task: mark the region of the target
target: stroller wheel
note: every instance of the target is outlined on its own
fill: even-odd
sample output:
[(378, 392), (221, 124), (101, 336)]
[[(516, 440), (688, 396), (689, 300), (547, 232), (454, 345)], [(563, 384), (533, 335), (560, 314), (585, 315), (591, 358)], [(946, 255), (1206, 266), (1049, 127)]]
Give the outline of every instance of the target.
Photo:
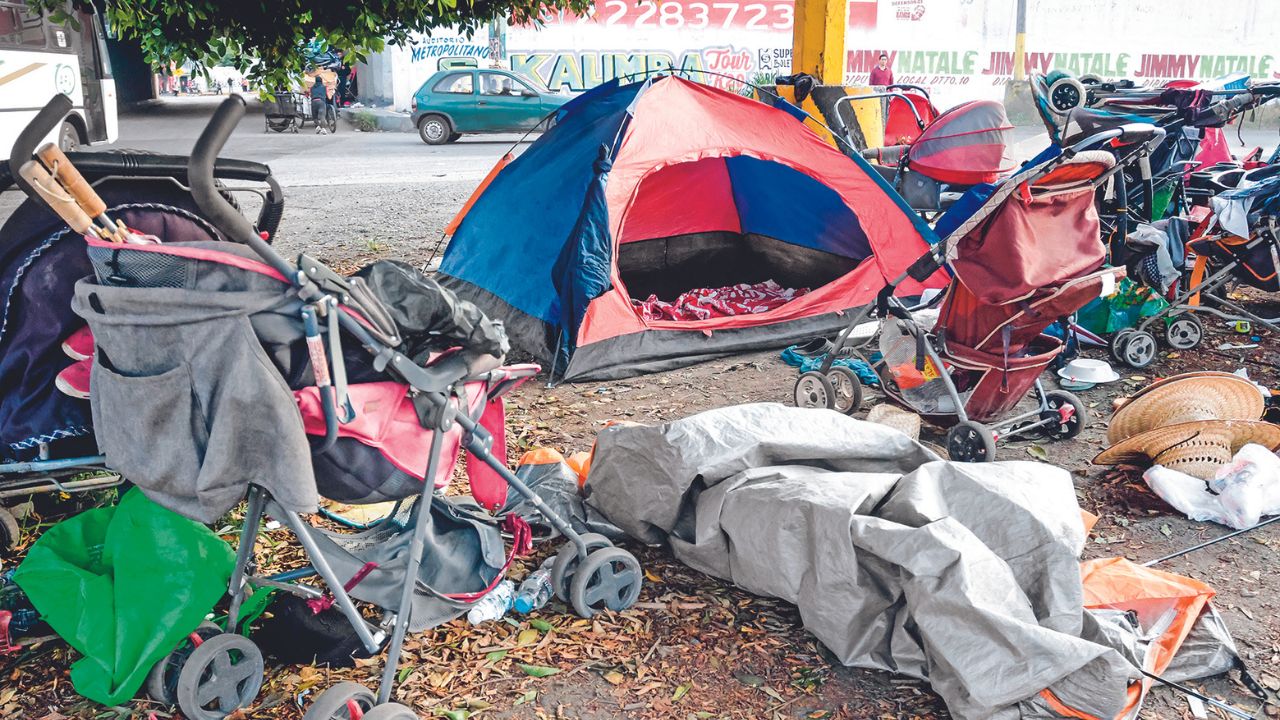
[(1120, 360), (1135, 369), (1145, 368), (1154, 361), (1157, 353), (1157, 343), (1155, 338), (1151, 333), (1144, 331), (1135, 331), (1124, 340), (1123, 345), (1120, 349)]
[(391, 702), (382, 705), (378, 705), (368, 712), (363, 715), (364, 720), (419, 720), (419, 716), (413, 711), (407, 707), (398, 703)]
[(256, 697), (263, 681), (264, 663), (260, 650), (249, 639), (237, 634), (223, 633), (204, 641), (194, 649), (179, 673), (176, 692), (177, 705), (188, 720), (220, 720), (235, 711), (251, 704)]
[[(553, 564), (551, 577), (553, 590), (557, 598), (566, 603), (570, 601), (570, 589), (579, 561), (576, 546), (571, 542), (566, 542), (562, 546)], [(612, 547), (612, 542), (603, 535), (595, 533), (584, 533), (579, 536), (586, 545), (588, 556), (596, 550)]]
[(1113, 334), (1109, 341), (1108, 346), (1109, 353), (1114, 361), (1119, 362), (1123, 362), (1123, 345), (1127, 338), (1136, 331), (1132, 329), (1124, 329)]
[(1049, 108), (1058, 115), (1066, 115), (1085, 104), (1086, 94), (1083, 84), (1074, 78), (1064, 77), (1057, 80), (1049, 87), (1048, 92)]
[(1050, 391), (1045, 396), (1046, 409), (1041, 412), (1041, 420), (1050, 421), (1045, 430), (1049, 437), (1057, 440), (1068, 439), (1078, 436), (1088, 421), (1087, 410), (1083, 404), (1074, 394), (1063, 391)]
[(6, 556), (16, 549), (20, 540), (20, 529), (17, 521), (13, 514), (6, 508), (0, 506), (0, 556)]
[(1205, 329), (1199, 319), (1192, 314), (1186, 313), (1175, 318), (1165, 329), (1165, 338), (1168, 345), (1172, 348), (1178, 350), (1187, 350), (1197, 347), (1203, 338)]
[(846, 415), (852, 415), (860, 410), (863, 398), (863, 389), (860, 379), (851, 369), (843, 366), (833, 366), (827, 374), (827, 379), (833, 390), (833, 399), (834, 409)]
[(996, 450), (994, 436), (989, 428), (977, 422), (968, 420), (960, 422), (948, 430), (946, 440), (947, 448), (950, 459), (957, 462), (988, 462), (994, 460)]
[(835, 391), (830, 380), (823, 373), (816, 371), (810, 371), (800, 375), (794, 388), (794, 397), (796, 406), (803, 408), (816, 408), (835, 409)]
[[(176, 688), (178, 676), (187, 660), (194, 651), (194, 647), (190, 640), (185, 640), (175, 649), (155, 664), (149, 672), (144, 685), (148, 697), (169, 707), (176, 705)], [(202, 623), (193, 634), (199, 637), (202, 642), (220, 634), (222, 630), (219, 626), (207, 621)]]
[(592, 552), (576, 571), (570, 589), (570, 600), (576, 612), (583, 618), (589, 618), (606, 609), (616, 611), (628, 608), (638, 599), (643, 581), (643, 573), (637, 559), (629, 552), (620, 548), (610, 547)]
[(357, 717), (369, 717), (376, 704), (376, 696), (363, 685), (350, 681), (343, 681), (323, 691), (311, 704), (303, 716), (303, 720), (352, 720)]

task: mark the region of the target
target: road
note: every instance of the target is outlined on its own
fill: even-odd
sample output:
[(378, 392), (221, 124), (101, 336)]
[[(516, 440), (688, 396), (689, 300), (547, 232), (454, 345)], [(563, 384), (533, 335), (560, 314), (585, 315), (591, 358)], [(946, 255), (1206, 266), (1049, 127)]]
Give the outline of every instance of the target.
[[(445, 227), (500, 156), (515, 144), (517, 154), (528, 146), (516, 135), (467, 137), (445, 146), (426, 146), (415, 133), (361, 133), (344, 124), (336, 134), (320, 136), (311, 127), (297, 134), (265, 132), (261, 105), (254, 101), (223, 152), (224, 156), (266, 162), (286, 191), (286, 213), (276, 244), (289, 255), (305, 249), (329, 261), (350, 261), (373, 257), (392, 257), (423, 263)], [(186, 155), (221, 97), (183, 97), (163, 99), (122, 113), (119, 141), (108, 148), (129, 148)], [(1044, 147), (1045, 137), (1042, 127), (1019, 127), (1016, 133), (1016, 155), (1031, 157)], [(1245, 146), (1276, 147), (1276, 129), (1249, 126), (1244, 133)], [(1229, 133), (1233, 151), (1241, 148), (1234, 129)]]
[[(286, 211), (276, 245), (291, 254), (304, 248), (330, 261), (379, 256), (422, 262), (450, 220), (501, 155), (521, 139), (518, 135), (471, 136), (446, 146), (428, 146), (414, 133), (362, 133), (343, 124), (334, 135), (317, 135), (310, 126), (297, 134), (265, 132), (261, 105), (254, 101), (221, 155), (266, 163), (286, 191)], [(165, 99), (122, 114), (119, 140), (105, 149), (129, 148), (186, 155), (221, 97), (183, 97)]]

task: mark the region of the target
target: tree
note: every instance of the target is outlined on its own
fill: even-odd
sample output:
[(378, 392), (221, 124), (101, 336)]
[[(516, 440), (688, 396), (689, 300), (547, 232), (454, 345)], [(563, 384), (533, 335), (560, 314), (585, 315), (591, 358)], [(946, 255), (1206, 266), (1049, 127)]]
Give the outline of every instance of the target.
[[(232, 64), (263, 87), (272, 88), (292, 84), (306, 71), (308, 46), (318, 41), (327, 50), (344, 52), (348, 61), (365, 60), (370, 53), (382, 50), (386, 43), (403, 43), (413, 34), (456, 25), (468, 34), (497, 16), (506, 16), (514, 23), (536, 22), (541, 13), (561, 8), (583, 13), (593, 0), (234, 0), (96, 0), (117, 37), (139, 41), (149, 62), (160, 68), (190, 60), (201, 67), (219, 64)], [(55, 22), (71, 23), (65, 0), (28, 0), (32, 7), (46, 11)]]

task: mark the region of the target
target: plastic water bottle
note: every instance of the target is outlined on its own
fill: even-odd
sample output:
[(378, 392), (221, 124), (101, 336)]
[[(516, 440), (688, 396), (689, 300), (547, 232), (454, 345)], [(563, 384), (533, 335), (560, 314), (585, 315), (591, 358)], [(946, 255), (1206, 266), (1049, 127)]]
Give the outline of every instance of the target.
[(553, 593), (553, 589), (551, 577), (551, 566), (556, 556), (551, 556), (538, 569), (528, 575), (520, 585), (516, 593), (513, 605), (517, 613), (526, 614), (542, 607), (548, 602)]
[(512, 606), (515, 590), (514, 584), (509, 580), (504, 580), (475, 605), (470, 610), (467, 614), (467, 620), (472, 625), (476, 625), (503, 617)]

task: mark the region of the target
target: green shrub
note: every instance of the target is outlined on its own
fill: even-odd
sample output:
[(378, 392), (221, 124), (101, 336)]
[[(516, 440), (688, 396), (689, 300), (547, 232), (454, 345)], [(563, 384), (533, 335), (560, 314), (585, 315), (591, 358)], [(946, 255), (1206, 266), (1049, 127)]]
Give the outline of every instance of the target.
[(372, 112), (368, 110), (357, 110), (350, 114), (350, 120), (356, 129), (363, 132), (377, 132), (379, 128), (376, 115)]

